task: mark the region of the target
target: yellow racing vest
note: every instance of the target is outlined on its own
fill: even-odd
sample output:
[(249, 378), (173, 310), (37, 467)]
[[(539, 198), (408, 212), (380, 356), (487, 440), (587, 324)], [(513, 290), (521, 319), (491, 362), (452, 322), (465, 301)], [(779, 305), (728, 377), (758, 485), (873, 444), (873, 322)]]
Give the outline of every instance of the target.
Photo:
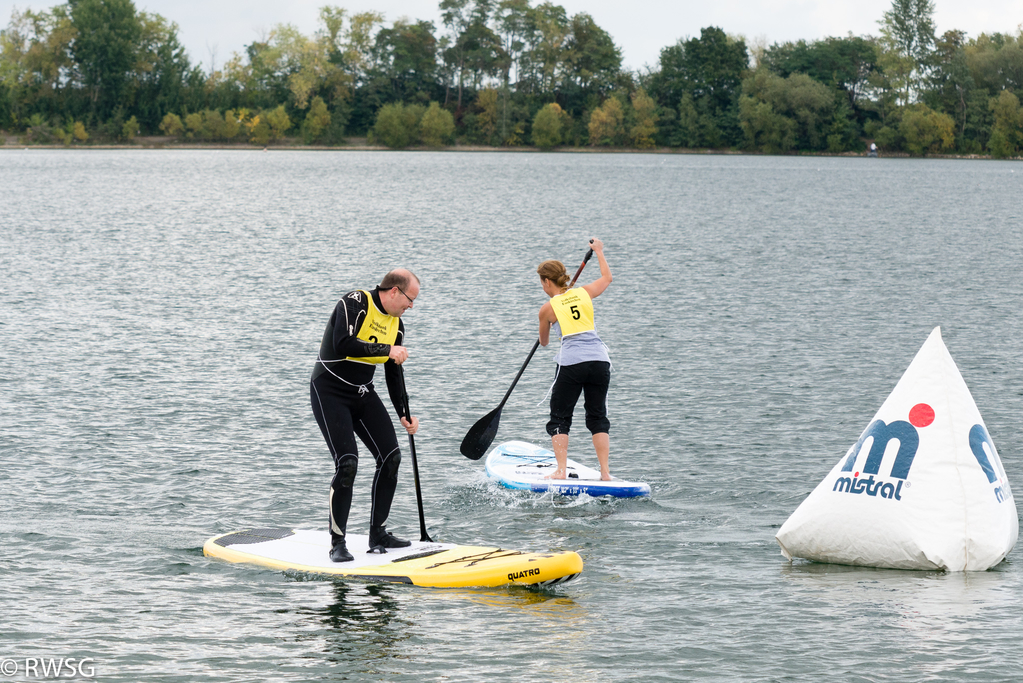
[(589, 331), (595, 331), (594, 318), (594, 312), (591, 297), (584, 288), (579, 287), (554, 297), (550, 301), (561, 329), (562, 338)]
[[(387, 314), (376, 307), (373, 298), (367, 290), (360, 290), (368, 301), (367, 313), (356, 335), (358, 339), (368, 342), (394, 345), (399, 331), (399, 318)], [(389, 356), (356, 357), (347, 357), (346, 360), (369, 364), (381, 364), (388, 361)]]

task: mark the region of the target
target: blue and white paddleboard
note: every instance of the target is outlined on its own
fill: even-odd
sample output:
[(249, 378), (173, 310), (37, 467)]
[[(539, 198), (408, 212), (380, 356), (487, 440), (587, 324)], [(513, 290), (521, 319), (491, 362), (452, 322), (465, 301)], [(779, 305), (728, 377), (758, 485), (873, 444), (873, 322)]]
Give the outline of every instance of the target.
[(554, 480), (545, 478), (557, 469), (554, 451), (522, 441), (508, 441), (497, 446), (487, 455), (485, 466), (486, 475), (507, 488), (540, 492), (552, 491), (561, 495), (572, 496), (584, 493), (591, 496), (637, 497), (649, 495), (651, 490), (647, 483), (625, 481), (615, 478), (610, 481), (601, 481), (599, 470), (591, 469), (568, 458), (567, 465), (568, 479)]

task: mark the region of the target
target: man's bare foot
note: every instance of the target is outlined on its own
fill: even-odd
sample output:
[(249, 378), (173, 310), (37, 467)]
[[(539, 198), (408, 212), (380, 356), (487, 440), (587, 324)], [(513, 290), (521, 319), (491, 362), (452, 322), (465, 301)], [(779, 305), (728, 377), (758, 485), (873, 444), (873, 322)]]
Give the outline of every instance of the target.
[(551, 474), (546, 476), (545, 479), (562, 479), (560, 480), (566, 479), (566, 470), (562, 469), (557, 469)]

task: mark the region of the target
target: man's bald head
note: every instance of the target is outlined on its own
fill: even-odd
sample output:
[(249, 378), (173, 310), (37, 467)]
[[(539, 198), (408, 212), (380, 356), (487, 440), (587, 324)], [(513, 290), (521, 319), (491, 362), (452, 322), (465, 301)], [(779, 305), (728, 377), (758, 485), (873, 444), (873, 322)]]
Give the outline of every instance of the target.
[(409, 270), (403, 268), (399, 268), (391, 271), (386, 274), (377, 288), (383, 290), (390, 289), (396, 286), (406, 291), (410, 288), (413, 281), (420, 286), (419, 278)]

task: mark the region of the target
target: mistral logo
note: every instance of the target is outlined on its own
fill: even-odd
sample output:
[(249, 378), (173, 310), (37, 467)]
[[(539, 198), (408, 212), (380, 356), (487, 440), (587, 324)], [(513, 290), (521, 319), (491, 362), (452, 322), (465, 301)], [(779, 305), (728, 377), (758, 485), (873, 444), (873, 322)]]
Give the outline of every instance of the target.
[[(919, 434), (917, 429), (927, 427), (934, 421), (935, 413), (932, 407), (924, 403), (913, 406), (909, 413), (909, 421), (900, 420), (887, 424), (882, 420), (874, 420), (850, 451), (841, 472), (854, 472), (852, 477), (838, 477), (832, 491), (856, 494), (862, 494), (900, 501), (903, 487), (908, 486), (907, 479), (919, 446)], [(889, 443), (893, 439), (897, 441), (899, 446), (888, 480), (879, 476), (882, 460)], [(867, 440), (872, 439), (871, 447), (861, 473), (854, 470), (855, 462)]]
[(970, 447), (989, 483), (993, 485), (993, 492), (998, 503), (1001, 503), (1012, 495), (1008, 482), (994, 446), (986, 429), (982, 424), (976, 424), (970, 429), (969, 440)]

